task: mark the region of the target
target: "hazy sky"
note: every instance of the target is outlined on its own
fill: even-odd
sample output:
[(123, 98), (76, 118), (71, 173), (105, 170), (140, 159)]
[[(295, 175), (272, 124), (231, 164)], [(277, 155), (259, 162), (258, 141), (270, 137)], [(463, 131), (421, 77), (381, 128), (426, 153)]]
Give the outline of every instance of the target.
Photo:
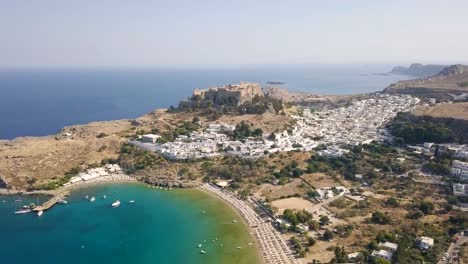
[(468, 0), (462, 0), (307, 0), (302, 1), (220, 0), (160, 1), (154, 0), (0, 0), (0, 67), (123, 66), (169, 66), (261, 64), (330, 63), (442, 62), (447, 63), (468, 62)]

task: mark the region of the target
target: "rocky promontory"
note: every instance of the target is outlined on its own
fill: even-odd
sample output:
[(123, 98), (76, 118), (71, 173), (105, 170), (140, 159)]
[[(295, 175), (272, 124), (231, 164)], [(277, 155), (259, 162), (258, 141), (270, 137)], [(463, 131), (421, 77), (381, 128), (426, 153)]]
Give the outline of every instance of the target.
[(436, 98), (442, 101), (451, 100), (453, 96), (463, 94), (468, 92), (468, 66), (459, 64), (444, 67), (439, 73), (429, 77), (403, 81), (401, 81), (391, 85), (384, 89), (384, 92), (389, 93), (397, 93), (410, 94), (415, 96)]
[(431, 64), (425, 65), (417, 63), (413, 63), (408, 67), (402, 66), (398, 66), (394, 67), (390, 73), (393, 74), (405, 75), (417, 77), (421, 77), (422, 78), (432, 76), (437, 74), (445, 68), (449, 66), (450, 65), (439, 65)]

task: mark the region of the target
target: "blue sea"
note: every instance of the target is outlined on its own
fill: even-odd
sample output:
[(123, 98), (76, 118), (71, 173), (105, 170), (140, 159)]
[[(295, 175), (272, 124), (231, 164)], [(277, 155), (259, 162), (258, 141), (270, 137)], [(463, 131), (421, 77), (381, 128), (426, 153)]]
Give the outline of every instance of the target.
[(64, 126), (98, 121), (138, 117), (156, 108), (176, 106), (179, 101), (190, 96), (194, 88), (202, 88), (244, 81), (258, 82), (264, 87), (268, 81), (278, 81), (286, 83), (284, 87), (294, 91), (301, 91), (319, 94), (335, 94), (339, 95), (379, 91), (390, 84), (406, 78), (406, 76), (386, 75), (379, 74), (391, 71), (392, 65), (351, 65), (343, 66), (321, 65), (300, 65), (296, 66), (276, 66), (232, 68), (164, 69), (107, 69), (25, 70), (0, 70), (0, 139), (10, 139), (22, 136), (41, 136), (55, 133)]
[[(241, 219), (230, 207), (226, 206), (219, 200), (197, 190), (168, 190), (151, 189), (141, 184), (110, 184), (84, 188), (73, 192), (66, 205), (58, 205), (48, 210), (40, 217), (33, 213), (18, 215), (13, 214), (21, 205), (39, 201), (37, 197), (0, 196), (0, 263), (17, 264), (85, 264), (103, 263), (121, 264), (134, 263), (183, 264), (187, 263), (200, 264), (247, 264), (258, 263), (258, 256), (254, 246), (247, 245), (253, 241)], [(121, 202), (121, 206), (114, 208), (110, 205), (118, 198)], [(84, 199), (86, 195), (97, 197), (95, 203)], [(207, 254), (201, 254), (199, 250), (204, 250)], [(234, 219), (239, 222), (233, 224)], [(39, 202), (45, 199), (41, 197)]]

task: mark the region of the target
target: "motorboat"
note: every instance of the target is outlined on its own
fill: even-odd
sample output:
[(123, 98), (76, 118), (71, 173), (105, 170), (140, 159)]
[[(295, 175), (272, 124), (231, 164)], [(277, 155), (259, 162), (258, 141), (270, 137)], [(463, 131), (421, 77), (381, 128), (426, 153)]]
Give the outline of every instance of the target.
[(16, 210), (15, 214), (23, 214), (31, 212), (31, 209), (25, 209), (17, 211)]
[(40, 218), (41, 215), (43, 215), (43, 211), (41, 210), (37, 212), (37, 214)]
[(112, 207), (118, 207), (120, 205), (120, 201), (118, 200), (116, 200), (113, 204), (112, 202)]

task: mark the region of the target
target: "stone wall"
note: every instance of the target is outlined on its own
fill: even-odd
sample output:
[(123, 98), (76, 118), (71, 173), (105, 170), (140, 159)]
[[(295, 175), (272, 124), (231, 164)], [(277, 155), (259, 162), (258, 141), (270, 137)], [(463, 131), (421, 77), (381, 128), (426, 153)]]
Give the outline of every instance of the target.
[(216, 106), (225, 106), (223, 105), (237, 106), (241, 105), (246, 102), (252, 101), (252, 100), (256, 95), (264, 97), (264, 95), (259, 85), (255, 83), (242, 83), (235, 85), (227, 85), (220, 87), (211, 88), (204, 90), (195, 89), (192, 98), (188, 101), (184, 101), (180, 102), (179, 107), (189, 107), (198, 104), (199, 106), (203, 106), (207, 104), (207, 102), (212, 102)]

